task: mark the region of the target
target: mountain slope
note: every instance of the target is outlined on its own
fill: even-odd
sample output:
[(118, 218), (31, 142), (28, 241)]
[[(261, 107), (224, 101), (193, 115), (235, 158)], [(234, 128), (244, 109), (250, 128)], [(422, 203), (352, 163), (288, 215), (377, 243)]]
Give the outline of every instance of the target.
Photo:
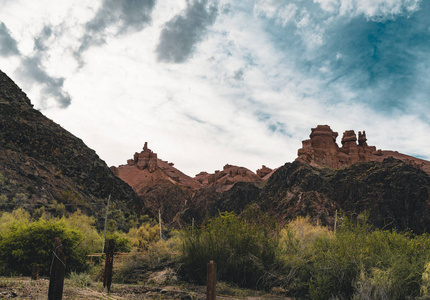
[(140, 212), (143, 208), (140, 200), (130, 187), (114, 175), (103, 161), (79, 139), (49, 119), (33, 108), (29, 99), (7, 75), (0, 71), (0, 172), (3, 178), (0, 182), (0, 208), (9, 210), (25, 204), (30, 212), (43, 207), (49, 212), (61, 214), (61, 207), (57, 203), (64, 204), (67, 211), (72, 211), (78, 208), (89, 213), (99, 212), (104, 208), (106, 199), (110, 193), (112, 197), (112, 209), (123, 210), (126, 218), (133, 212)]
[(344, 214), (357, 215), (365, 211), (369, 211), (369, 221), (376, 226), (382, 228), (395, 228), (399, 230), (411, 229), (418, 233), (430, 231), (430, 178), (424, 171), (400, 160), (391, 157), (379, 162), (365, 162), (353, 164), (349, 167), (337, 170), (326, 168), (316, 168), (300, 162), (287, 163), (272, 175), (265, 187), (261, 191), (257, 201), (262, 209), (269, 212), (281, 221), (286, 221), (300, 215), (303, 216), (308, 215), (326, 225), (334, 226), (335, 211)]

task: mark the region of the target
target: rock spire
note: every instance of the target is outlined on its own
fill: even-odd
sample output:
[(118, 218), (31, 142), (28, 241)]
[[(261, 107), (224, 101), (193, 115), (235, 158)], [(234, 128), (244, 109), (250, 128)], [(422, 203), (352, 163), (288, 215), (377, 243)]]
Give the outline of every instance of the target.
[(318, 125), (317, 127), (311, 129), (310, 139), (302, 141), (302, 147), (298, 151), (298, 157), (296, 160), (307, 163), (311, 165), (321, 166), (333, 168), (340, 168), (345, 167), (357, 162), (375, 161), (375, 156), (381, 156), (381, 150), (377, 150), (375, 146), (368, 146), (365, 131), (361, 132), (358, 132), (358, 139), (354, 130), (348, 130), (344, 132), (341, 141), (342, 147), (339, 147), (336, 141), (338, 133), (333, 131), (328, 125)]

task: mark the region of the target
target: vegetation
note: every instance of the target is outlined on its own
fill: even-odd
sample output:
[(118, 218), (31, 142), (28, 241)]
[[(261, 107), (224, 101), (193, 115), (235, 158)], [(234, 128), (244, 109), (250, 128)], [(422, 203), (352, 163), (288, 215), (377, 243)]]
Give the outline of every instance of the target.
[(61, 239), (64, 251), (67, 258), (67, 265), (72, 270), (84, 271), (86, 264), (86, 256), (90, 250), (88, 247), (84, 247), (79, 244), (84, 240), (84, 234), (75, 229), (68, 227), (64, 221), (60, 220), (46, 220), (42, 218), (36, 221), (18, 220), (11, 221), (8, 227), (0, 233), (0, 260), (2, 264), (2, 268), (1, 272), (4, 274), (17, 274), (30, 275), (33, 263), (40, 265), (40, 274), (45, 275), (49, 274), (52, 252), (53, 243), (55, 236)]
[(276, 260), (276, 251), (278, 246), (279, 238), (277, 227), (264, 216), (260, 216), (253, 220), (238, 217), (233, 213), (221, 213), (219, 217), (212, 219), (200, 229), (189, 228), (183, 232), (183, 246), (181, 256), (181, 272), (184, 277), (199, 283), (204, 283), (206, 276), (206, 264), (213, 259), (217, 264), (218, 280), (234, 283), (246, 287), (264, 287), (269, 276), (269, 270)]
[(69, 274), (69, 278), (71, 285), (78, 287), (88, 287), (92, 285), (92, 281), (90, 277), (87, 273), (78, 273), (73, 271)]
[[(207, 263), (213, 259), (217, 264), (217, 276), (225, 292), (245, 287), (275, 292), (284, 295), (309, 297), (313, 299), (402, 299), (430, 297), (430, 234), (416, 235), (408, 232), (374, 229), (367, 221), (367, 215), (340, 220), (336, 235), (326, 227), (311, 222), (309, 218), (300, 217), (279, 228), (272, 219), (251, 208), (239, 216), (225, 212), (197, 227), (191, 227), (178, 231), (167, 231), (168, 240), (160, 239), (158, 224), (149, 222), (133, 227), (126, 233), (114, 230), (107, 233), (107, 237), (116, 239), (117, 251), (130, 251), (129, 255), (124, 257), (114, 273), (114, 282), (125, 283), (150, 282), (152, 274), (169, 269), (167, 282), (179, 279), (204, 285)], [(102, 234), (95, 229), (95, 220), (78, 211), (68, 217), (50, 218), (45, 214), (34, 220), (24, 209), (18, 209), (10, 213), (5, 212), (0, 215), (0, 274), (5, 275), (18, 274), (29, 275), (33, 263), (39, 264), (41, 275), (48, 275), (52, 255), (52, 241), (57, 235), (62, 241), (67, 259), (67, 268), (71, 282), (77, 286), (87, 286), (92, 282), (84, 271), (88, 270), (87, 254), (101, 252)]]

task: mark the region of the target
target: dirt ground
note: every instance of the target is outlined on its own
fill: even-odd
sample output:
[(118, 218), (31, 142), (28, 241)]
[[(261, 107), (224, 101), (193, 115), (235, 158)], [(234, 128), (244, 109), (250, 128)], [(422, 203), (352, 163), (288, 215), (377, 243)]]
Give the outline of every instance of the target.
[[(94, 283), (89, 287), (77, 287), (72, 285), (67, 278), (64, 283), (63, 295), (63, 299), (87, 299), (91, 300), (96, 299), (164, 299), (197, 300), (202, 300), (206, 299), (205, 293), (207, 288), (203, 286), (169, 286), (161, 287), (125, 284), (112, 284), (110, 294), (104, 293), (102, 283)], [(49, 280), (42, 278), (37, 280), (33, 280), (29, 277), (0, 277), (0, 299), (47, 299), (49, 283)], [(246, 299), (250, 300), (265, 299), (290, 299), (292, 298), (280, 297), (271, 294), (267, 295), (263, 295), (259, 292), (246, 290), (243, 296), (218, 295), (216, 299)]]

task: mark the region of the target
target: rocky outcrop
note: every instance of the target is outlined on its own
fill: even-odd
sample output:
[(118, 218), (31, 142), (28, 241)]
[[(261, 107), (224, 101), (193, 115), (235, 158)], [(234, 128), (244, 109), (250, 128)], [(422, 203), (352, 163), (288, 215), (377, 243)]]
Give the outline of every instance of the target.
[(296, 160), (313, 166), (322, 167), (327, 167), (337, 169), (346, 167), (358, 162), (362, 162), (377, 161), (381, 162), (385, 159), (391, 157), (402, 160), (405, 162), (421, 169), (430, 175), (430, 162), (425, 160), (420, 159), (393, 151), (376, 149), (375, 145), (370, 147), (367, 143), (366, 131), (358, 131), (358, 139), (354, 130), (348, 130), (344, 132), (341, 141), (341, 148), (336, 142), (338, 133), (333, 131), (328, 125), (319, 125), (311, 130), (310, 139), (302, 141), (302, 147), (298, 151), (298, 156)]
[(296, 160), (315, 166), (329, 167), (337, 169), (340, 168), (345, 167), (357, 162), (376, 161), (381, 161), (382, 152), (381, 150), (377, 150), (375, 146), (368, 146), (365, 131), (361, 132), (358, 132), (358, 144), (357, 141), (357, 136), (354, 130), (348, 130), (343, 133), (343, 136), (341, 141), (342, 147), (339, 147), (336, 141), (338, 133), (333, 131), (328, 125), (318, 125), (317, 127), (311, 129), (310, 139), (302, 141), (302, 147), (298, 151), (298, 157)]
[(264, 165), (262, 165), (262, 168), (257, 170), (256, 172), (257, 176), (261, 177), (259, 178), (263, 178), (265, 177), (269, 174), (273, 172), (273, 170), (269, 168)]
[(136, 165), (137, 168), (141, 170), (146, 169), (151, 173), (155, 172), (156, 171), (158, 166), (157, 161), (157, 154), (148, 149), (148, 144), (146, 141), (143, 148), (143, 151), (139, 153), (137, 152), (134, 154), (133, 159), (128, 159), (127, 164), (131, 166)]
[(214, 174), (210, 174), (206, 172), (202, 172), (196, 175), (195, 179), (202, 184), (203, 188), (211, 187), (215, 187), (217, 192), (223, 192), (228, 190), (233, 187), (234, 184), (240, 182), (251, 182), (257, 184), (261, 183), (263, 179), (248, 169), (243, 167), (233, 166), (235, 165), (226, 164), (223, 168), (223, 170), (217, 170)]

